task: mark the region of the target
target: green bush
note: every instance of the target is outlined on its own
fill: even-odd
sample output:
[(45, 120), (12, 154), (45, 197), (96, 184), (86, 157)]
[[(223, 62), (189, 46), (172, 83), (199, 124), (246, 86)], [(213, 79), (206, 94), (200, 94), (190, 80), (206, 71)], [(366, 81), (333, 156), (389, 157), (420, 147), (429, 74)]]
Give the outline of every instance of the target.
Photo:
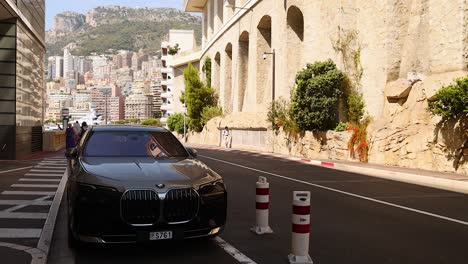
[(296, 77), (296, 85), (291, 102), (291, 114), (299, 129), (303, 131), (324, 130), (329, 130), (335, 128), (338, 120), (338, 104), (339, 98), (342, 93), (342, 86), (345, 76), (336, 66), (332, 60), (322, 62), (316, 62), (312, 64), (308, 64), (306, 68), (299, 72)]
[(141, 124), (143, 125), (150, 126), (156, 126), (161, 127), (162, 125), (162, 124), (159, 119), (153, 118), (149, 119), (144, 120)]
[(441, 116), (444, 118), (458, 118), (464, 115), (468, 115), (468, 76), (457, 79), (453, 84), (443, 87), (436, 93), (433, 100), (429, 101), (428, 109), (432, 114)]
[(215, 106), (208, 106), (204, 108), (201, 114), (201, 122), (205, 124), (211, 119), (218, 116), (222, 116), (223, 115), (223, 111), (221, 107)]
[(184, 75), (185, 91), (180, 98), (182, 102), (186, 103), (188, 116), (190, 117), (189, 128), (199, 133), (202, 129), (201, 120), (201, 114), (204, 108), (210, 106), (215, 106), (215, 98), (213, 89), (202, 82), (199, 77), (199, 72), (190, 64), (184, 69)]
[(346, 131), (348, 127), (348, 124), (346, 123), (341, 122), (335, 127), (334, 131), (339, 132)]
[(184, 132), (184, 117), (182, 113), (179, 113), (169, 116), (167, 121), (168, 127), (170, 131), (176, 132), (180, 134)]
[(281, 99), (276, 100), (270, 104), (269, 110), (267, 114), (267, 120), (272, 123), (272, 130), (278, 131), (282, 127), (284, 132), (286, 133), (289, 138), (293, 138), (297, 140), (299, 136), (302, 131), (299, 128), (296, 123), (291, 116), (291, 112), (289, 103), (283, 98), (279, 98)]
[(359, 124), (363, 118), (365, 113), (365, 103), (363, 99), (362, 95), (359, 94), (355, 92), (353, 92), (348, 96), (347, 100), (348, 112), (348, 118), (350, 122), (355, 124)]

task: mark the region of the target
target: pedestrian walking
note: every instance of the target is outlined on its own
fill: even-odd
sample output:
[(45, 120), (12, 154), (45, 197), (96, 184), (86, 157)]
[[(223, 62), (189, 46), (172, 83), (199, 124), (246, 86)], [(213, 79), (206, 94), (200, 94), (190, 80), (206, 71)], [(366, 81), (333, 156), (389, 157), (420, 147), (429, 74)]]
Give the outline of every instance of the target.
[(72, 149), (76, 147), (76, 136), (73, 128), (71, 122), (70, 124), (69, 122), (68, 127), (66, 130), (66, 149), (68, 152)]
[(88, 127), (87, 122), (83, 121), (85, 122), (82, 122), (81, 130), (80, 139), (88, 129)]
[(230, 146), (230, 138), (231, 140), (229, 128), (226, 126), (222, 133), (224, 142), (225, 148), (229, 148)]
[(79, 123), (77, 120), (73, 125), (73, 127), (75, 134), (76, 143), (78, 143), (80, 139), (81, 132), (81, 128)]

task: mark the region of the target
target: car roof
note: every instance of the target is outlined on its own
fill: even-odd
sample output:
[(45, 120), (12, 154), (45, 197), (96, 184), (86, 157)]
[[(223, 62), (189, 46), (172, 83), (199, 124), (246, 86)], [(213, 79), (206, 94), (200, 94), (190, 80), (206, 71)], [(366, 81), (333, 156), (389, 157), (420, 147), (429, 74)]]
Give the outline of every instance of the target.
[(148, 126), (128, 125), (100, 125), (98, 126), (93, 126), (90, 130), (97, 132), (109, 132), (116, 131), (135, 132), (168, 132), (168, 130), (164, 128), (160, 127)]

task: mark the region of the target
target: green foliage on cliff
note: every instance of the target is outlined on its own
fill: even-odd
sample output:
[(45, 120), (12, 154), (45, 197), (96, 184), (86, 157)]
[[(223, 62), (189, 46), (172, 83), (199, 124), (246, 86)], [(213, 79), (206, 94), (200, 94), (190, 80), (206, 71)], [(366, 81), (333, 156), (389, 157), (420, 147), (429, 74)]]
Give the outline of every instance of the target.
[(363, 118), (365, 113), (365, 103), (363, 99), (362, 95), (355, 92), (353, 92), (348, 96), (347, 101), (347, 113), (349, 122), (353, 123), (354, 124), (359, 124)]
[(299, 72), (296, 77), (296, 86), (291, 101), (291, 115), (300, 130), (304, 131), (323, 130), (327, 130), (334, 129), (338, 122), (338, 104), (339, 98), (342, 93), (343, 82), (346, 76), (335, 66), (337, 65), (331, 60), (320, 62), (316, 62), (312, 64), (308, 64), (306, 68)]
[(429, 101), (428, 109), (432, 114), (441, 116), (444, 118), (459, 118), (465, 115), (468, 115), (468, 76), (455, 80), (455, 83), (449, 85), (441, 88), (435, 95), (433, 99)]

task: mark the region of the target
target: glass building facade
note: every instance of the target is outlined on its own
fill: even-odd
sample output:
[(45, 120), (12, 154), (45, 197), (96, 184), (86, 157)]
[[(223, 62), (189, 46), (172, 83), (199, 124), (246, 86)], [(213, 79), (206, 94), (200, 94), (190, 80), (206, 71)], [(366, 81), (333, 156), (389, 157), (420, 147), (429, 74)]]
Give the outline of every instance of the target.
[(45, 75), (45, 17), (44, 0), (0, 0), (0, 159), (18, 159), (30, 155), (34, 152), (42, 150), (42, 128), (44, 113)]

